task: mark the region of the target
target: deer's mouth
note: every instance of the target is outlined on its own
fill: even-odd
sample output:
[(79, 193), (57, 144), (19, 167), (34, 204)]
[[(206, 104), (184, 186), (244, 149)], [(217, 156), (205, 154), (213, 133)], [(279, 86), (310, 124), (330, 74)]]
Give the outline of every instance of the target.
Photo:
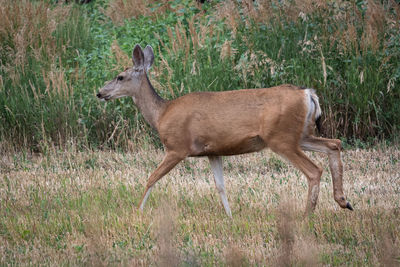
[(99, 92), (96, 96), (101, 100), (103, 100), (107, 101), (111, 99), (111, 96), (109, 95), (103, 95), (100, 93)]

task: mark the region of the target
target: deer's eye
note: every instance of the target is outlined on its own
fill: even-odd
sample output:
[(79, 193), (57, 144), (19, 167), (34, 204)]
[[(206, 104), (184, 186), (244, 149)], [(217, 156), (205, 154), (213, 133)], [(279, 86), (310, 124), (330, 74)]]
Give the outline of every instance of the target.
[(122, 76), (118, 76), (117, 79), (119, 81), (121, 81), (125, 78)]

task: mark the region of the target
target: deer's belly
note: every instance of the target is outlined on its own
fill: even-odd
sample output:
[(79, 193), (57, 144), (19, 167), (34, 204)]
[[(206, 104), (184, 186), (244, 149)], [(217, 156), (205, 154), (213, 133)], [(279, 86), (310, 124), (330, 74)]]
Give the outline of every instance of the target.
[(242, 154), (260, 151), (266, 147), (265, 143), (261, 137), (257, 135), (249, 137), (238, 140), (218, 140), (221, 142), (207, 142), (207, 140), (199, 138), (193, 141), (191, 147), (191, 152), (190, 156), (204, 156), (211, 155), (224, 156)]

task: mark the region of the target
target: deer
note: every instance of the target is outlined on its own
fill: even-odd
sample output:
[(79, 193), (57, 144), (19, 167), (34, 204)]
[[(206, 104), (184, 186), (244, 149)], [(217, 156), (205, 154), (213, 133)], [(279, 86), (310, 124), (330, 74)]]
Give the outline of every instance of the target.
[(157, 131), (165, 151), (163, 160), (149, 177), (138, 208), (142, 212), (151, 191), (155, 184), (181, 161), (188, 157), (208, 157), (214, 177), (215, 184), (227, 216), (232, 217), (224, 182), (222, 157), (261, 151), (268, 148), (289, 161), (306, 176), (308, 183), (308, 193), (305, 212), (307, 214), (314, 212), (320, 191), (320, 181), (323, 169), (310, 160), (304, 151), (320, 152), (327, 155), (333, 184), (333, 198), (342, 209), (354, 210), (344, 196), (342, 180), (343, 174), (343, 165), (341, 159), (341, 140), (313, 136), (316, 126), (320, 126), (321, 110), (318, 97), (314, 89), (285, 84), (269, 88), (255, 89), (247, 89), (213, 92), (195, 92), (184, 95), (172, 100), (166, 100), (160, 97), (150, 82), (147, 74), (154, 61), (154, 53), (152, 47), (148, 45), (143, 49), (137, 43), (133, 49), (132, 55), (133, 67), (127, 69), (105, 84), (96, 95), (99, 99), (107, 101), (123, 97), (132, 97), (134, 103), (149, 125)]

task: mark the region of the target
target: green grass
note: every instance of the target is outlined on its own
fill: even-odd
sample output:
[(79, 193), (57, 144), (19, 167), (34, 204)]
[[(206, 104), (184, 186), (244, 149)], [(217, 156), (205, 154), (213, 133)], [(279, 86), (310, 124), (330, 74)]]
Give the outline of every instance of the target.
[(94, 1), (86, 5), (56, 5), (54, 1), (40, 2), (36, 1), (14, 2), (3, 0), (2, 15), (5, 19), (2, 25), (0, 58), (2, 66), (0, 70), (0, 137), (18, 149), (24, 147), (40, 152), (53, 143), (63, 147), (72, 142), (82, 147), (109, 147), (127, 149), (135, 142), (159, 143), (155, 133), (148, 127), (130, 99), (123, 99), (104, 105), (93, 96), (104, 83), (130, 64), (131, 49), (137, 43), (154, 46), (156, 56), (155, 65), (150, 72), (151, 80), (162, 97), (171, 99), (193, 91), (216, 91), (268, 87), (284, 83), (291, 83), (315, 88), (320, 96), (324, 115), (324, 135), (372, 143), (383, 139), (396, 140), (400, 123), (399, 87), (400, 67), (398, 8), (391, 2), (381, 3), (358, 1), (349, 3), (317, 1), (303, 4), (296, 1), (286, 3), (272, 4), (267, 1), (258, 1), (247, 6), (239, 1), (213, 1), (200, 6), (193, 1), (175, 0), (165, 9), (157, 4), (149, 4), (154, 13), (118, 18), (122, 23), (115, 22), (106, 15), (113, 1)]
[[(105, 14), (117, 0), (93, 1), (88, 5), (58, 4), (54, 1), (0, 1), (0, 158), (0, 265), (235, 265), (333, 265), (399, 265), (399, 204), (398, 143), (400, 104), (400, 63), (399, 11), (394, 2), (354, 1), (350, 2), (294, 1), (275, 3), (262, 1), (213, 1), (198, 7), (195, 1), (174, 0), (166, 10), (134, 17), (119, 17), (117, 22)], [(215, 189), (208, 162), (202, 159), (187, 159), (157, 184), (142, 215), (135, 208), (141, 198), (148, 175), (162, 159), (161, 145), (156, 133), (150, 129), (130, 98), (103, 104), (94, 95), (103, 84), (131, 64), (130, 53), (136, 43), (153, 46), (157, 58), (149, 77), (162, 98), (171, 99), (193, 91), (220, 91), (274, 86), (285, 82), (316, 88), (322, 104), (325, 136), (341, 137), (346, 150), (343, 157), (345, 167), (344, 185), (346, 194), (354, 206), (355, 212), (339, 210), (332, 198), (331, 182), (326, 161), (313, 154), (312, 158), (324, 166), (319, 203), (314, 216), (302, 218), (307, 187), (306, 179), (287, 162), (268, 152), (224, 159), (228, 196), (234, 219), (227, 218)]]
[(84, 15), (76, 6), (54, 6), (48, 3), (41, 3), (2, 1), (1, 11), (4, 16), (4, 22), (0, 38), (3, 48), (0, 54), (0, 58), (2, 65), (0, 72), (1, 79), (0, 102), (0, 135), (12, 145), (21, 146), (28, 146), (32, 149), (41, 150), (41, 145), (50, 143), (63, 144), (76, 133), (78, 114), (73, 91), (73, 75), (67, 75), (70, 70), (77, 67), (73, 61), (79, 53), (79, 49), (88, 49), (92, 47), (89, 25)]
[[(393, 158), (399, 158), (399, 148), (385, 146), (372, 150), (350, 150), (343, 153), (345, 166), (344, 185), (345, 193), (353, 204), (356, 211), (341, 210), (333, 200), (330, 173), (326, 170), (322, 177), (320, 198), (315, 214), (308, 218), (303, 217), (307, 188), (306, 179), (294, 168), (267, 150), (261, 153), (225, 158), (224, 165), (228, 197), (233, 213), (233, 220), (226, 216), (215, 188), (210, 168), (207, 159), (188, 159), (156, 184), (143, 213), (138, 212), (136, 207), (140, 200), (148, 175), (162, 159), (162, 152), (158, 150), (138, 150), (132, 153), (89, 151), (82, 152), (49, 150), (48, 156), (28, 154), (3, 155), (0, 162), (3, 171), (0, 180), (1, 215), (0, 220), (0, 264), (23, 265), (160, 265), (228, 265), (240, 262), (246, 265), (262, 265), (273, 266), (285, 263), (302, 266), (317, 265), (360, 265), (399, 264), (399, 191), (398, 162)], [(309, 154), (321, 166), (327, 167), (327, 160), (319, 158), (317, 154)]]

